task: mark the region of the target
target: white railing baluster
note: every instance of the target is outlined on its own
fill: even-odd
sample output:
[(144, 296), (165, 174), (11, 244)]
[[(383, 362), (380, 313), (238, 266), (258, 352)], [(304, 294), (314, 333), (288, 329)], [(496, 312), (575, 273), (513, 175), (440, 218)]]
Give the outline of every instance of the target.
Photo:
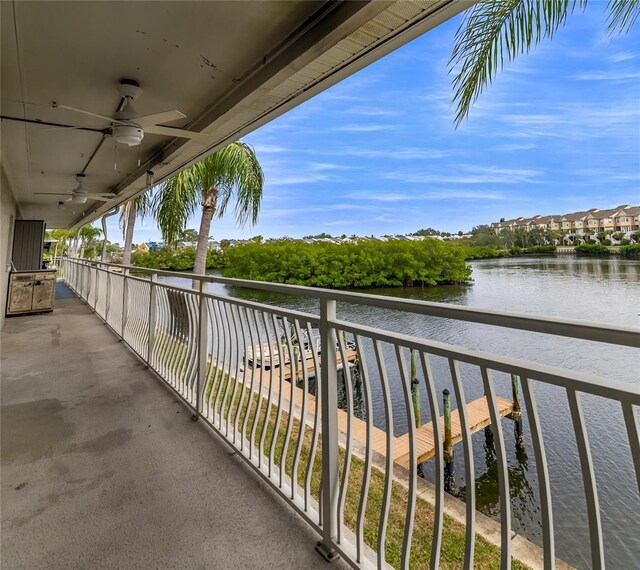
[[(253, 403), (254, 394), (258, 393), (256, 404), (256, 410), (261, 398), (261, 389), (256, 391), (256, 385), (257, 369), (255, 355), (254, 353), (251, 364), (250, 385), (247, 408), (242, 425), (242, 445), (244, 445), (244, 440), (248, 439), (249, 443), (248, 448), (248, 454), (249, 458), (253, 458), (254, 438), (254, 432), (253, 429), (247, 437), (247, 428), (251, 412), (254, 408)], [(249, 344), (251, 350), (255, 352), (258, 341), (256, 328), (257, 326), (255, 311), (245, 307), (245, 314), (247, 318), (247, 325), (249, 333)], [(249, 368), (248, 356), (249, 352), (245, 348), (245, 368)]]
[(394, 440), (393, 407), (391, 398), (390, 387), (383, 353), (380, 341), (376, 339), (374, 343), (375, 352), (382, 389), (384, 408), (386, 439), (386, 450), (384, 480), (383, 499), (378, 528), (377, 539), (378, 569), (381, 570), (386, 567), (386, 537), (389, 513), (391, 505), (391, 500), (393, 480), (394, 459)]
[[(258, 395), (256, 409), (251, 429), (250, 446), (251, 450), (256, 449), (257, 453), (257, 462), (259, 468), (262, 464), (262, 446), (259, 439), (257, 446), (255, 440), (263, 403), (264, 387), (264, 382), (266, 374), (262, 373), (262, 367), (259, 376), (260, 379), (257, 393)], [(258, 354), (262, 355), (263, 349), (263, 329), (260, 324), (257, 311), (253, 311), (254, 321), (258, 344), (253, 347), (253, 371), (255, 377), (257, 365), (256, 364)], [(264, 323), (264, 313), (259, 313), (262, 317)], [(267, 342), (268, 340), (268, 332), (267, 334)]]
[[(285, 316), (283, 320), (284, 335), (289, 357), (290, 367), (290, 383), (288, 416), (283, 445), (280, 466), (280, 479), (279, 484), (282, 489), (283, 483), (283, 479), (286, 469), (286, 462), (289, 446), (294, 420), (296, 397), (295, 393), (297, 386), (297, 358), (293, 350), (290, 327), (289, 329), (288, 322)], [(282, 374), (283, 379), (281, 395), (284, 391), (284, 378)], [(292, 481), (292, 489), (296, 488), (293, 480)], [(280, 367), (284, 372), (284, 365)]]
[(541, 505), (541, 521), (543, 537), (544, 569), (555, 570), (555, 546), (553, 516), (551, 495), (547, 461), (541, 426), (533, 387), (529, 378), (521, 376), (521, 384), (527, 412), (535, 455)]
[[(250, 333), (247, 328), (249, 325), (245, 307), (238, 307), (240, 330), (241, 328), (240, 336), (242, 340), (237, 348), (238, 352), (238, 362), (240, 362), (242, 375), (240, 396), (234, 420), (234, 433), (238, 433), (240, 438), (240, 451), (244, 450), (244, 443), (245, 433), (243, 427), (240, 426), (240, 418), (243, 411), (245, 412), (245, 418), (248, 414), (249, 408), (245, 409), (245, 392), (247, 392), (247, 371), (248, 367), (245, 358), (248, 339)], [(249, 391), (249, 399), (254, 391)], [(247, 406), (250, 406), (250, 399)]]
[(240, 317), (237, 306), (230, 304), (229, 309), (232, 319), (232, 324), (235, 340), (235, 347), (233, 352), (234, 372), (234, 377), (229, 379), (233, 384), (233, 389), (231, 394), (227, 412), (227, 431), (230, 424), (232, 428), (232, 441), (235, 445), (236, 439), (236, 428), (235, 418), (231, 418), (240, 380), (240, 346), (241, 346), (239, 333), (240, 327), (239, 321)]
[(341, 543), (343, 538), (344, 511), (353, 451), (353, 444), (352, 437), (354, 412), (353, 403), (353, 386), (349, 361), (347, 354), (344, 337), (338, 333), (337, 335), (339, 352), (341, 359), (342, 372), (345, 382), (345, 389), (347, 405), (347, 416), (346, 437), (344, 447), (345, 450), (343, 468), (339, 491), (338, 502), (338, 542)]
[(198, 419), (202, 411), (202, 398), (205, 385), (208, 350), (208, 317), (206, 307), (206, 300), (204, 296), (204, 281), (200, 281), (198, 295), (198, 332), (197, 355), (196, 397), (196, 410), (193, 416), (194, 421)]
[(148, 319), (148, 329), (147, 348), (146, 361), (149, 366), (151, 366), (153, 354), (156, 329), (156, 317), (157, 303), (156, 299), (157, 293), (156, 286), (157, 278), (157, 274), (152, 274), (150, 284), (149, 308)]
[(635, 468), (635, 471), (639, 494), (640, 492), (640, 421), (636, 412), (635, 412), (632, 404), (627, 402), (622, 402), (623, 414), (626, 426), (630, 447), (632, 457)]
[[(320, 378), (320, 365), (319, 358), (313, 346), (312, 349), (312, 357), (314, 368), (314, 376), (316, 380), (316, 398), (311, 443), (307, 465), (307, 469), (305, 479), (305, 488), (306, 508), (308, 508), (309, 498), (311, 494), (311, 483), (313, 472), (313, 468), (317, 452), (321, 423), (320, 421), (322, 405), (322, 391), (318, 389), (318, 378)], [(311, 343), (313, 340), (311, 323), (307, 323), (306, 330)], [(322, 514), (322, 508), (320, 508), (319, 517), (320, 517), (319, 524), (322, 524), (321, 520)]]
[(410, 460), (409, 465), (409, 491), (401, 556), (401, 566), (404, 570), (408, 570), (410, 565), (410, 559), (416, 503), (417, 473), (416, 421), (411, 392), (411, 384), (412, 380), (408, 371), (402, 346), (396, 345), (396, 356), (400, 372), (400, 377), (408, 423), (409, 445)]
[(336, 331), (333, 323), (336, 319), (336, 302), (332, 300), (322, 299), (320, 309), (321, 361), (320, 372), (320, 382), (318, 390), (322, 393), (321, 402), (321, 410), (322, 472), (321, 486), (322, 490), (321, 504), (322, 516), (322, 540), (316, 547), (321, 554), (328, 560), (332, 560), (337, 556), (334, 546), (337, 535), (338, 517), (337, 509), (338, 499), (338, 472), (339, 466), (338, 447), (337, 412), (337, 384)]
[(591, 553), (591, 564), (594, 569), (600, 569), (605, 567), (602, 539), (602, 529), (598, 496), (592, 459), (580, 396), (575, 390), (567, 389), (567, 395), (580, 459), (587, 507)]
[[(295, 448), (292, 469), (292, 476), (291, 499), (295, 499), (298, 479), (298, 472), (300, 459), (306, 432), (307, 405), (308, 397), (308, 380), (307, 361), (304, 348), (304, 344), (299, 320), (295, 319), (295, 332), (301, 357), (302, 389), (303, 391), (301, 405), (299, 433)], [(305, 512), (308, 508), (308, 496), (304, 492), (304, 506)], [(311, 347), (312, 338), (308, 336)], [(297, 371), (297, 363), (295, 368)]]
[(430, 569), (435, 570), (440, 567), (440, 557), (442, 542), (444, 511), (444, 470), (443, 455), (444, 449), (442, 429), (439, 419), (440, 418), (439, 407), (429, 358), (426, 353), (421, 353), (422, 368), (427, 392), (427, 397), (429, 405), (433, 428), (435, 445), (435, 477), (436, 481), (435, 500), (435, 512), (433, 524), (433, 534), (430, 561)]
[(464, 391), (460, 377), (457, 360), (449, 359), (449, 365), (458, 409), (462, 435), (463, 448), (465, 461), (465, 484), (467, 492), (465, 499), (466, 507), (466, 534), (464, 564), (464, 568), (473, 568), (474, 564), (475, 538), (475, 477), (473, 451), (467, 411), (466, 401), (464, 395)]
[(363, 344), (362, 339), (359, 335), (355, 335), (355, 338), (364, 395), (366, 420), (365, 429), (366, 431), (364, 476), (361, 487), (357, 517), (357, 557), (356, 562), (361, 564), (364, 560), (364, 552), (365, 546), (364, 539), (366, 511), (371, 479), (371, 471), (373, 447), (372, 440), (373, 416), (373, 409), (370, 386), (370, 382), (366, 355)]
[(496, 396), (490, 372), (486, 367), (482, 367), (481, 371), (491, 422), (494, 437), (497, 442), (495, 447), (498, 464), (498, 479), (500, 499), (501, 545), (501, 570), (507, 570), (511, 569), (511, 515), (510, 492), (507, 461), (501, 418), (496, 402)]

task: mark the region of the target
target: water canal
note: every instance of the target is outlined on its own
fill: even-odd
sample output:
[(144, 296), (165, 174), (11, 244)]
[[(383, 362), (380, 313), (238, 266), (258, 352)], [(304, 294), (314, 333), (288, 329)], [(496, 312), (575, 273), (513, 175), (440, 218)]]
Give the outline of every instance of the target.
[[(589, 259), (565, 256), (561, 257), (529, 257), (476, 261), (472, 263), (474, 284), (428, 288), (376, 289), (367, 293), (457, 304), (490, 309), (583, 320), (619, 326), (640, 326), (640, 262), (617, 259)], [(640, 383), (640, 373), (633, 349), (606, 346), (596, 343), (408, 314), (371, 307), (338, 305), (338, 317), (353, 322), (576, 370), (611, 379)], [(583, 401), (599, 493), (607, 565), (614, 568), (636, 568), (640, 555), (640, 502), (620, 408), (598, 397), (585, 397)], [(590, 568), (586, 507), (578, 455), (566, 397), (562, 389), (536, 384), (536, 393), (548, 457), (555, 526), (556, 554), (578, 568)], [(514, 530), (540, 544), (541, 538), (540, 514), (535, 461), (530, 443), (519, 451), (512, 436), (513, 422), (503, 419), (506, 438)], [(496, 455), (493, 444), (481, 431), (473, 437), (477, 500), (477, 508), (491, 517), (499, 514)], [(319, 309), (315, 300), (211, 284), (210, 291), (314, 313)], [(472, 400), (484, 394), (477, 371), (461, 369), (467, 400)], [(452, 388), (447, 362), (434, 358), (432, 364), (437, 389)], [(384, 429), (384, 416), (379, 387), (372, 385), (375, 424)], [(391, 376), (393, 408), (404, 411), (405, 407), (397, 373)], [(461, 495), (465, 494), (462, 448), (456, 449), (456, 473)], [(394, 434), (399, 435), (407, 431), (406, 413), (394, 413)], [(498, 395), (510, 397), (509, 379), (495, 376)], [(424, 389), (422, 393), (422, 424), (430, 420)], [(433, 460), (425, 463), (425, 478), (434, 481)], [(530, 442), (526, 412), (522, 415), (525, 439)], [(172, 278), (163, 280), (188, 287), (184, 280)], [(356, 410), (362, 394), (355, 393)]]

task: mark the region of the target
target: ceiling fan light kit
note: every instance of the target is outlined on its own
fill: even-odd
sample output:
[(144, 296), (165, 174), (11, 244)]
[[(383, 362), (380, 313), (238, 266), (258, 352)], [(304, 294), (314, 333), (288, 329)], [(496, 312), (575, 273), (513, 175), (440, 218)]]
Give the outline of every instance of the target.
[(144, 132), (140, 127), (133, 125), (124, 125), (116, 124), (112, 130), (113, 136), (117, 142), (129, 146), (135, 146), (140, 145), (144, 137)]

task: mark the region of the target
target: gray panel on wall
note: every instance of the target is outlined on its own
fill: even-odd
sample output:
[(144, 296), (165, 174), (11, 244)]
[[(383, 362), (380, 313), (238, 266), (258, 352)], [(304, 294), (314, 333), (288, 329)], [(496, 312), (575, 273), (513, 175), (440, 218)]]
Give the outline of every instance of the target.
[(42, 263), (42, 257), (45, 229), (45, 225), (44, 221), (38, 220), (15, 220), (12, 256), (12, 260), (16, 270), (37, 270), (41, 269)]

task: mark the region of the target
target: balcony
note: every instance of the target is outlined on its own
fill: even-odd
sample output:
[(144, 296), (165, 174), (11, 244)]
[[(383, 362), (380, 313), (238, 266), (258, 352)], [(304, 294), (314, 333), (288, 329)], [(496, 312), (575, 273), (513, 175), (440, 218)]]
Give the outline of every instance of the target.
[[(555, 457), (553, 433), (543, 429), (545, 410), (535, 397), (550, 391), (566, 396), (568, 424), (576, 449), (576, 493), (586, 505), (586, 517), (574, 523), (585, 530), (584, 554), (593, 567), (602, 567), (611, 547), (604, 529), (613, 514), (600, 504), (593, 458), (587, 427), (604, 409), (591, 406), (595, 397), (613, 411), (604, 428), (616, 434), (619, 473), (631, 487), (640, 486), (639, 386), (394, 331), (376, 328), (338, 317), (346, 305), (389, 310), (389, 324), (401, 313), (441, 323), (460, 322), (473, 328), (499, 327), (514, 334), (542, 335), (606, 346), (608, 355), (639, 347), (637, 330), (485, 311), (465, 307), (200, 276), (198, 291), (174, 283), (185, 275), (67, 259), (61, 263), (61, 274), (70, 287), (51, 315), (8, 321), (4, 333), (2, 434), (3, 438), (3, 562), (7, 567), (134, 566), (318, 567), (324, 564), (314, 547), (327, 559), (341, 558), (353, 567), (486, 566), (507, 568), (516, 560), (531, 567), (567, 567), (557, 556), (564, 552), (550, 483)], [(535, 489), (526, 487), (539, 506), (540, 537), (530, 539), (515, 533), (511, 504), (521, 491), (512, 476), (510, 430), (528, 451)], [(255, 293), (267, 291), (306, 298), (307, 311), (227, 296), (207, 287), (214, 281)], [(476, 486), (490, 480), (496, 485), (495, 517), (477, 513)], [(483, 431), (494, 454), (494, 470), (476, 478), (477, 447)], [(465, 502), (444, 492), (463, 483)], [(450, 387), (442, 408), (441, 388)], [(432, 472), (432, 484), (418, 474)]]

